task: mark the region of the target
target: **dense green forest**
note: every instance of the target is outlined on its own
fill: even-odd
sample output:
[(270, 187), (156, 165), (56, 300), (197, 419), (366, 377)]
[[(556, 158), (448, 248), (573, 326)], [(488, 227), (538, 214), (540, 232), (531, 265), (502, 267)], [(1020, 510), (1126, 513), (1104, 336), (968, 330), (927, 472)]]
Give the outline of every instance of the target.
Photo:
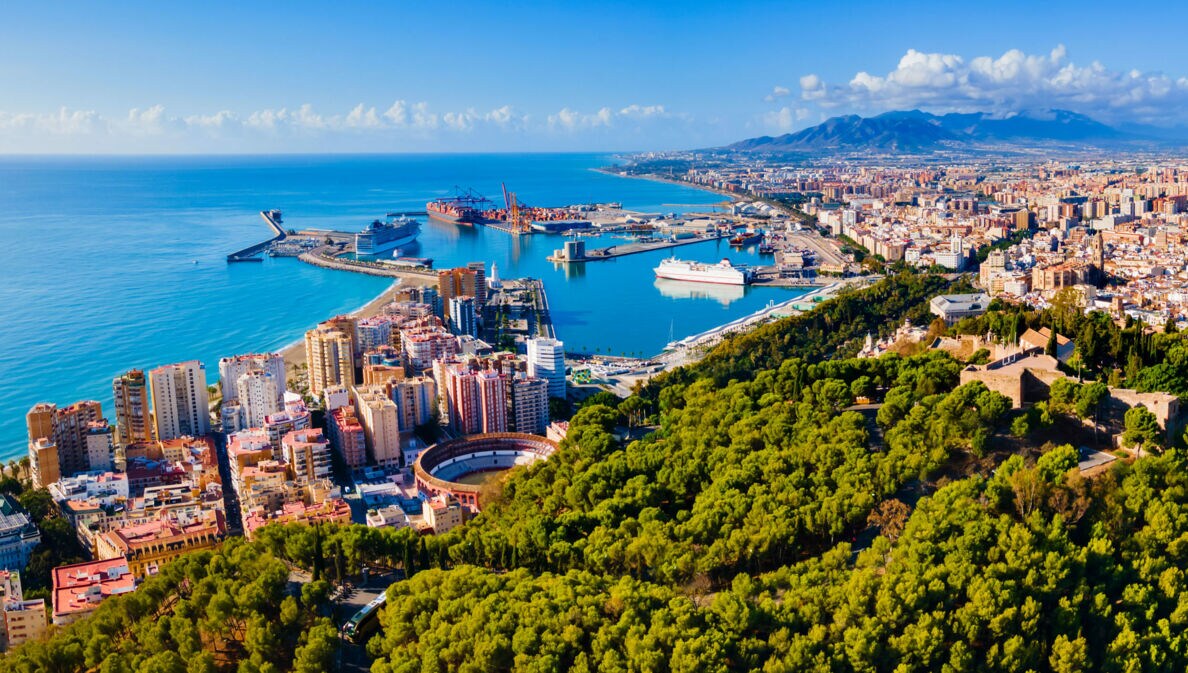
[(216, 551), (195, 552), (165, 566), (159, 574), (145, 581), (135, 592), (103, 601), (93, 615), (61, 630), (50, 641), (27, 643), (2, 658), (0, 665), (4, 670), (30, 672), (98, 671), (108, 673), (147, 671), (158, 673), (193, 673), (232, 670), (242, 673), (264, 673), (289, 670), (312, 673), (332, 668), (338, 632), (324, 614), (330, 586), (326, 580), (306, 584), (300, 592), (286, 593), (290, 568), (261, 545), (231, 538)]
[[(1007, 399), (977, 383), (958, 385), (962, 364), (944, 353), (847, 359), (866, 332), (886, 333), (906, 318), (927, 324), (927, 299), (955, 286), (943, 277), (903, 274), (721, 344), (699, 364), (663, 377), (623, 403), (587, 404), (572, 419), (568, 437), (550, 461), (512, 471), (481, 516), (442, 537), (352, 526), (270, 526), (253, 542), (234, 541), (170, 565), (133, 595), (108, 600), (94, 618), (63, 630), (50, 641), (21, 648), (0, 663), (3, 670), (95, 671), (324, 670), (332, 658), (334, 630), (325, 617), (330, 583), (369, 565), (403, 568), (411, 577), (391, 587), (379, 632), (368, 645), (376, 671), (902, 671), (1159, 671), (1188, 669), (1184, 556), (1188, 551), (1188, 458), (1181, 449), (1160, 446), (1142, 418), (1134, 422), (1135, 441), (1149, 442), (1154, 454), (1088, 481), (1077, 472), (1077, 450), (1062, 444), (1027, 445), (1030, 423), (1080, 422), (1101, 399), (1096, 377), (1152, 382), (1180, 375), (1182, 337), (1053, 310), (1037, 314), (1007, 307), (957, 326), (957, 331), (1007, 336), (1048, 324), (1078, 335), (1078, 362), (1088, 381), (1056, 387), (1041, 411), (1013, 412)], [(624, 444), (615, 433), (637, 411), (656, 421), (647, 436)], [(285, 593), (289, 564), (308, 569), (316, 581)], [(857, 397), (879, 399), (879, 405), (854, 406)]]

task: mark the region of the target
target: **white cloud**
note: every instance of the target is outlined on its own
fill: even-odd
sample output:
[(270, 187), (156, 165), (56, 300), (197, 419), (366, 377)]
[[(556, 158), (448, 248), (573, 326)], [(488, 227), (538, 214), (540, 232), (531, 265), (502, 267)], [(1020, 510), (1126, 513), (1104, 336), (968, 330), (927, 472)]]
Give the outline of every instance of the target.
[(524, 117), (517, 114), (508, 104), (488, 112), (485, 116), (485, 120), (502, 127), (506, 127), (512, 125), (518, 121), (524, 121)]
[(808, 118), (811, 114), (811, 110), (804, 108), (793, 108), (786, 106), (778, 110), (768, 112), (764, 117), (764, 124), (768, 127), (780, 133), (788, 133), (803, 125), (802, 122)]
[(292, 122), (295, 126), (312, 129), (321, 129), (327, 127), (327, 122), (321, 115), (314, 112), (311, 105), (307, 103), (300, 106), (292, 118)]
[(677, 118), (686, 121), (691, 119), (688, 115), (679, 113), (675, 114), (670, 112), (662, 105), (649, 105), (631, 104), (620, 108), (617, 112), (605, 106), (592, 113), (585, 113), (566, 107), (547, 117), (547, 125), (549, 129), (556, 131), (575, 132), (616, 126), (616, 120), (626, 120), (639, 124), (652, 120)]
[(166, 121), (164, 105), (156, 104), (144, 110), (133, 108), (128, 112), (127, 123), (135, 129), (148, 132), (160, 132), (163, 121)]
[(267, 109), (251, 113), (245, 122), (246, 126), (264, 129), (275, 129), (278, 125), (288, 119), (288, 112), (284, 107), (278, 110)]
[(403, 100), (397, 100), (385, 111), (383, 116), (393, 124), (397, 126), (404, 126), (408, 124), (409, 117), (407, 107), (407, 103)]
[(800, 78), (800, 98), (826, 109), (874, 111), (923, 107), (935, 112), (980, 111), (1007, 113), (1025, 110), (1068, 109), (1107, 120), (1166, 121), (1168, 112), (1175, 110), (1185, 122), (1181, 107), (1188, 102), (1188, 78), (1172, 78), (1160, 72), (1114, 71), (1096, 61), (1082, 66), (1071, 61), (1063, 44), (1045, 54), (1027, 54), (1014, 48), (997, 57), (979, 56), (968, 59), (957, 54), (927, 53), (909, 49), (893, 69), (883, 76), (860, 71), (844, 84), (828, 84), (813, 73)]
[[(670, 127), (675, 134), (679, 130), (671, 120), (690, 121), (687, 115), (669, 112), (662, 104), (633, 104), (615, 108), (604, 106), (586, 113), (567, 107), (552, 115), (532, 116), (506, 104), (484, 111), (475, 107), (438, 111), (424, 101), (414, 102), (398, 99), (385, 109), (362, 102), (335, 111), (316, 108), (311, 104), (266, 108), (241, 113), (225, 109), (210, 113), (172, 114), (161, 104), (133, 108), (110, 119), (97, 112), (63, 108), (54, 113), (17, 113), (0, 111), (0, 152), (17, 148), (100, 148), (133, 151), (173, 147), (209, 151), (212, 140), (236, 141), (233, 149), (272, 147), (287, 149), (304, 146), (327, 148), (350, 147), (420, 148), (453, 147), (451, 138), (468, 136), (493, 142), (496, 146), (531, 147), (534, 136), (544, 148), (581, 142), (584, 133), (630, 134)], [(573, 141), (561, 141), (555, 132), (562, 131)]]
[(666, 116), (667, 114), (663, 105), (654, 105), (642, 106), (637, 104), (633, 104), (621, 109), (618, 114), (623, 117), (640, 118), (645, 118)]
[(791, 90), (786, 87), (777, 85), (773, 87), (772, 92), (767, 95), (764, 100), (768, 102), (772, 102), (776, 100), (787, 96), (791, 94)]
[(586, 114), (564, 107), (555, 114), (548, 116), (547, 120), (548, 126), (552, 129), (571, 131), (594, 128), (601, 126), (609, 126), (613, 116), (610, 107), (604, 107), (592, 114)]
[(39, 132), (57, 135), (72, 135), (92, 133), (104, 125), (101, 117), (97, 112), (90, 110), (71, 110), (64, 106), (54, 113), (11, 113), (0, 111), (0, 130), (10, 131)]
[(191, 115), (183, 118), (182, 120), (186, 126), (195, 128), (218, 129), (235, 123), (238, 119), (235, 114), (228, 110), (224, 110), (210, 115)]
[(466, 132), (472, 130), (475, 122), (478, 116), (473, 110), (468, 110), (464, 112), (447, 112), (442, 116), (442, 120), (445, 126), (454, 130)]
[(354, 128), (373, 129), (379, 128), (383, 125), (374, 107), (366, 108), (360, 102), (346, 117), (345, 122), (346, 126)]
[(430, 112), (428, 103), (424, 102), (419, 102), (412, 107), (412, 125), (417, 128), (422, 129), (435, 129), (438, 125), (438, 116), (434, 113)]

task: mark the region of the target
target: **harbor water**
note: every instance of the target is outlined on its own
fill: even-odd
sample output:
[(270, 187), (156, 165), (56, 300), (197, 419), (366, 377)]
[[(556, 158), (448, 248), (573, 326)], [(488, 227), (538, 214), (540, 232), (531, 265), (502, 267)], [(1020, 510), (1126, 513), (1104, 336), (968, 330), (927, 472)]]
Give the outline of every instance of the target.
[[(391, 284), (389, 279), (315, 268), (292, 258), (267, 258), (260, 264), (226, 264), (226, 254), (272, 235), (257, 213), (263, 209), (282, 209), (285, 227), (357, 231), (388, 211), (421, 211), (428, 199), (452, 194), (454, 186), (474, 188), (501, 204), (501, 182), (528, 204), (547, 206), (613, 201), (642, 212), (709, 211), (723, 196), (678, 185), (612, 176), (592, 170), (614, 160), (602, 155), (557, 154), (551, 155), (434, 155), (218, 157), (0, 157), (0, 370), (0, 460), (25, 454), (24, 413), (36, 402), (66, 403), (97, 398), (112, 418), (110, 379), (122, 371), (189, 359), (204, 361), (210, 383), (217, 378), (217, 358), (238, 353), (282, 348), (323, 318), (358, 308)], [(735, 252), (724, 239), (566, 267), (545, 258), (565, 240), (559, 236), (513, 237), (493, 229), (460, 227), (423, 218), (418, 245), (403, 254), (431, 258), (438, 269), (478, 261), (497, 264), (501, 278), (532, 276), (544, 280), (558, 336), (572, 351), (642, 356), (658, 353), (666, 343), (716, 326), (807, 290), (732, 287), (655, 280), (652, 270), (667, 255), (707, 262), (763, 263), (754, 247)], [(588, 248), (622, 242), (615, 239), (586, 239)]]

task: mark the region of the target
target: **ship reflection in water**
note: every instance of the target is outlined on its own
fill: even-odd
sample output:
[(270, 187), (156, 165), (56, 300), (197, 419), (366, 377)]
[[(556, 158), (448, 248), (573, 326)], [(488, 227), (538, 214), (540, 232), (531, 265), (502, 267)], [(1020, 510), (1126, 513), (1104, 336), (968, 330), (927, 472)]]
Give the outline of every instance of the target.
[(745, 286), (685, 281), (657, 278), (654, 282), (654, 286), (659, 290), (662, 296), (675, 299), (713, 299), (726, 306), (735, 301), (743, 298), (746, 292)]

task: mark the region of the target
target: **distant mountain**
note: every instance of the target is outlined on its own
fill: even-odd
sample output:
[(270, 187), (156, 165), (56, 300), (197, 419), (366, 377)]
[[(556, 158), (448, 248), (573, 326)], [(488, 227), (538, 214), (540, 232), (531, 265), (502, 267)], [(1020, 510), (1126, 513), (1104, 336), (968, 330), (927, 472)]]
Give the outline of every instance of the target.
[(1081, 114), (1063, 110), (1053, 110), (1005, 115), (982, 113), (954, 113), (939, 115), (914, 110), (889, 112), (872, 117), (852, 115), (831, 118), (816, 126), (776, 137), (766, 136), (740, 141), (723, 149), (751, 153), (801, 153), (824, 154), (861, 151), (884, 153), (925, 153), (940, 150), (987, 150), (1009, 146), (1113, 146), (1135, 142), (1166, 141), (1166, 137), (1141, 131), (1139, 127), (1123, 130), (1114, 128)]

